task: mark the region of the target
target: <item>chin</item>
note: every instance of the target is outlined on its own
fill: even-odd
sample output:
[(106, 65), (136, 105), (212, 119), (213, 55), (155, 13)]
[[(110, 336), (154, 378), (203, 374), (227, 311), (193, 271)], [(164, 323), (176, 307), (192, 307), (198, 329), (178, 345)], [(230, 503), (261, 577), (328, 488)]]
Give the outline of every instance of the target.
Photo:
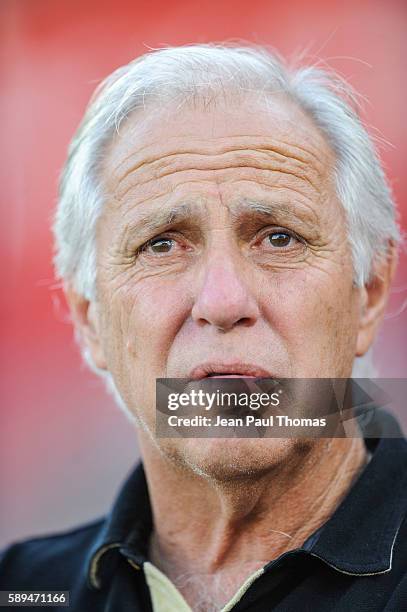
[(161, 450), (165, 455), (179, 466), (198, 475), (220, 483), (259, 478), (266, 475), (275, 470), (290, 464), (294, 465), (299, 461), (303, 460), (314, 445), (316, 440), (293, 438), (225, 438), (201, 438), (197, 439), (171, 440), (171, 443)]

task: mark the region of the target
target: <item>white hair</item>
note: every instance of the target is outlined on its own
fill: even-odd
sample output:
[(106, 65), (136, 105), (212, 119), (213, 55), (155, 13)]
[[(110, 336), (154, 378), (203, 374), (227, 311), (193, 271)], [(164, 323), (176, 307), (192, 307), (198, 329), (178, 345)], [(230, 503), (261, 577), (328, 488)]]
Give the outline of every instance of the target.
[(290, 67), (276, 53), (257, 47), (207, 44), (165, 48), (148, 53), (115, 71), (100, 84), (91, 100), (84, 117), (69, 147), (69, 154), (61, 178), (59, 199), (54, 224), (55, 246), (55, 266), (58, 277), (70, 282), (77, 291), (88, 299), (96, 299), (96, 223), (105, 202), (98, 175), (106, 146), (119, 128), (121, 122), (137, 109), (146, 109), (155, 102), (163, 106), (174, 100), (214, 100), (216, 96), (231, 92), (235, 95), (249, 91), (261, 93), (266, 99), (277, 92), (285, 94), (310, 116), (325, 136), (336, 156), (335, 181), (338, 196), (346, 212), (348, 237), (353, 260), (355, 285), (362, 286), (372, 277), (376, 260), (387, 255), (389, 240), (396, 244), (400, 239), (394, 201), (372, 141), (362, 124), (355, 109), (355, 93), (339, 76), (315, 66)]

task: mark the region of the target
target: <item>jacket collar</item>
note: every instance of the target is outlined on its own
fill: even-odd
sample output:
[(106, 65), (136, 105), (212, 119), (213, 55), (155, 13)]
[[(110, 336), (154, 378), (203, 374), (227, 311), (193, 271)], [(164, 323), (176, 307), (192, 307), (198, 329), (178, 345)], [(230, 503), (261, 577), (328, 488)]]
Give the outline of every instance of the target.
[[(365, 438), (366, 445), (372, 454), (371, 460), (336, 511), (320, 530), (309, 550), (310, 554), (319, 558), (333, 568), (346, 574), (370, 576), (391, 571), (394, 545), (401, 525), (406, 515), (407, 505), (407, 443), (398, 427), (399, 438), (383, 437), (379, 439)], [(389, 432), (395, 433), (395, 419), (381, 410), (382, 436)]]
[(116, 499), (111, 512), (107, 517), (97, 539), (88, 556), (87, 563), (87, 580), (89, 585), (94, 588), (100, 588), (105, 580), (114, 570), (121, 554), (132, 560), (134, 564), (141, 566), (147, 558), (147, 552), (149, 535), (152, 529), (152, 515), (146, 479), (142, 463), (139, 463), (126, 480)]
[[(285, 554), (306, 553), (318, 558), (332, 568), (345, 574), (367, 576), (390, 572), (392, 565), (393, 547), (407, 508), (407, 443), (395, 419), (384, 411), (378, 411), (377, 417), (382, 437), (390, 434), (397, 437), (365, 438), (366, 445), (372, 454), (371, 460), (333, 515), (318, 531), (313, 534), (301, 548)], [(132, 565), (139, 569), (147, 558), (148, 542), (152, 527), (152, 516), (147, 484), (143, 466), (139, 463), (124, 484), (108, 516), (88, 557), (87, 566), (88, 584), (93, 588), (100, 588), (105, 580), (113, 573), (121, 555), (127, 558)]]

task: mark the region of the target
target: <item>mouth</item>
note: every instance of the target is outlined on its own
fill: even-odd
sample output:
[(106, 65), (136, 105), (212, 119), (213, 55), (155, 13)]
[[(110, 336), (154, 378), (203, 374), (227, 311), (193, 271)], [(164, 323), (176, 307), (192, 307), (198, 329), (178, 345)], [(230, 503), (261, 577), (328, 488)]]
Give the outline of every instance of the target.
[(200, 380), (208, 378), (272, 378), (272, 374), (267, 370), (255, 364), (242, 363), (238, 362), (230, 363), (217, 363), (212, 362), (202, 364), (192, 369), (188, 377), (193, 380)]

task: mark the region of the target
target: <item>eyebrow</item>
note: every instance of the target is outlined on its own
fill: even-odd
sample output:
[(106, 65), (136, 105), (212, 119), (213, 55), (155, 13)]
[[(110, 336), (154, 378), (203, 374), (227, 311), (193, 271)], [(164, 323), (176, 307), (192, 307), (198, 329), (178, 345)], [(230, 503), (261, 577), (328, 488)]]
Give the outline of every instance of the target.
[(150, 233), (161, 229), (164, 227), (185, 221), (196, 215), (194, 209), (190, 203), (183, 203), (168, 209), (160, 209), (150, 213), (149, 215), (138, 220), (134, 224), (134, 229), (138, 232), (143, 233)]
[[(272, 202), (271, 200), (263, 201), (256, 199), (243, 198), (229, 208), (232, 219), (236, 222), (244, 223), (254, 216), (274, 223), (283, 221), (294, 222), (303, 226), (309, 231), (316, 231), (317, 218), (315, 214), (295, 204)], [(158, 209), (139, 219), (134, 220), (130, 227), (128, 226), (125, 233), (125, 240), (129, 235), (142, 241), (167, 228), (180, 224), (193, 221), (197, 223), (202, 217), (202, 212), (197, 207), (197, 203), (184, 202), (167, 209)]]
[(196, 208), (189, 203), (182, 203), (168, 209), (160, 209), (152, 211), (147, 215), (143, 217), (134, 220), (126, 226), (123, 237), (124, 243), (135, 238), (140, 241), (150, 238), (158, 232), (162, 231), (166, 228), (185, 222), (197, 217)]
[(267, 220), (270, 222), (277, 222), (282, 220), (299, 224), (309, 231), (316, 231), (318, 227), (318, 217), (316, 213), (296, 203), (278, 202), (270, 200), (262, 201), (257, 199), (243, 198), (231, 211), (232, 218), (237, 219), (241, 218), (243, 221), (249, 217), (253, 216)]

